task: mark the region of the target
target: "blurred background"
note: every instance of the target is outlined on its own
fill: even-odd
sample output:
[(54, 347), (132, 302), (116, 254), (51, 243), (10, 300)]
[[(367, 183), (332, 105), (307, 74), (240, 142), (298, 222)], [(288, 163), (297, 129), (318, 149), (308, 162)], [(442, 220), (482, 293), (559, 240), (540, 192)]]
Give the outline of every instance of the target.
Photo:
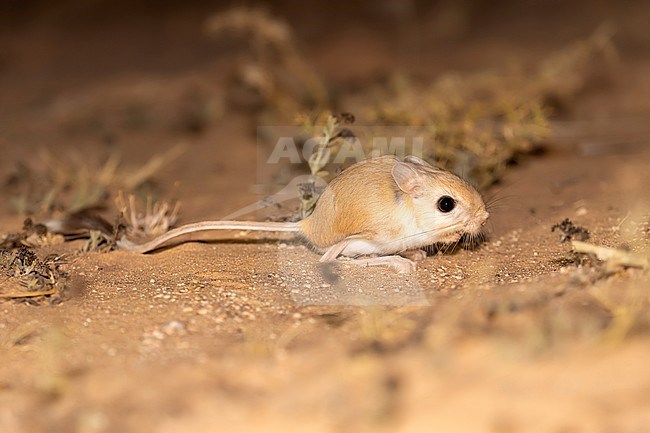
[[(141, 165), (154, 155), (181, 145), (187, 152), (171, 153), (174, 165), (163, 158), (157, 180), (168, 193), (176, 185), (177, 195), (199, 197), (187, 216), (193, 218), (224, 215), (250, 200), (246, 195), (260, 178), (245, 174), (262, 171), (255, 155), (256, 125), (295, 125), (297, 116), (311, 116), (314, 124), (322, 112), (353, 112), (360, 124), (434, 125), (439, 132), (424, 131), (443, 148), (440, 164), (471, 174), (474, 181), (484, 187), (499, 179), (503, 163), (547, 140), (551, 129), (562, 140), (572, 142), (586, 134), (593, 140), (624, 145), (638, 141), (650, 110), (649, 35), (646, 28), (650, 7), (645, 1), (481, 1), (373, 1), (317, 2), (283, 1), (260, 3), (156, 0), (114, 1), (8, 1), (3, 2), (0, 17), (0, 139), (4, 154), (1, 176), (12, 176), (11, 161), (22, 161), (36, 149), (84, 149), (78, 158), (104, 161), (118, 149), (123, 163)], [(507, 152), (483, 154), (487, 137), (462, 131), (460, 126), (500, 122), (505, 118), (516, 128), (524, 124), (519, 139), (505, 145)], [(609, 134), (593, 123), (548, 125), (553, 120), (614, 118), (618, 119)], [(232, 203), (203, 206), (209, 188), (218, 195), (234, 190)], [(246, 168), (230, 174), (228, 160), (236, 160)], [(493, 161), (486, 166), (470, 162), (481, 159)], [(490, 144), (502, 148), (503, 139)]]
[[(326, 82), (341, 86), (399, 71), (430, 79), (447, 70), (470, 70), (480, 68), (500, 68), (512, 61), (534, 62), (549, 53), (587, 36), (605, 22), (615, 30), (617, 47), (626, 61), (637, 64), (647, 62), (649, 37), (645, 27), (649, 7), (642, 1), (570, 1), (536, 0), (522, 1), (391, 1), (324, 2), (278, 1), (252, 4), (286, 23), (295, 33), (296, 43), (310, 64)], [(226, 68), (242, 46), (208, 36), (205, 28), (209, 18), (234, 6), (251, 6), (250, 2), (147, 0), (123, 2), (95, 0), (83, 1), (65, 0), (60, 2), (7, 0), (3, 3), (1, 17), (2, 111), (33, 105), (65, 92), (74, 92), (102, 81), (133, 75), (173, 76), (216, 65)]]

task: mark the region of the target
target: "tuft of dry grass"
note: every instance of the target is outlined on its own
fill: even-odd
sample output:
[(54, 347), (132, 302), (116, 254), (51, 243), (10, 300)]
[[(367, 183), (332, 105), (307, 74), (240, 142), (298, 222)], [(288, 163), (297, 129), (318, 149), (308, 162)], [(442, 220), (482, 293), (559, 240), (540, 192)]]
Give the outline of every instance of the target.
[(116, 195), (118, 191), (134, 192), (151, 179), (154, 175), (184, 152), (185, 145), (178, 145), (166, 151), (155, 155), (141, 166), (132, 168), (123, 168), (121, 158), (117, 153), (113, 153), (104, 162), (97, 162), (87, 158), (78, 153), (69, 153), (64, 156), (45, 150), (28, 165), (19, 165), (15, 173), (7, 180), (6, 185), (12, 197), (11, 202), (12, 210), (16, 213), (26, 215), (50, 216), (56, 213), (71, 214), (86, 209), (104, 207), (108, 198)]
[(180, 202), (175, 202), (173, 205), (167, 202), (162, 202), (154, 201), (151, 196), (147, 197), (144, 210), (140, 210), (135, 196), (131, 194), (125, 199), (124, 194), (120, 192), (116, 199), (116, 206), (120, 214), (120, 218), (125, 230), (127, 237), (132, 240), (154, 238), (163, 234), (170, 230), (177, 222), (180, 209)]
[(306, 61), (300, 52), (297, 42), (289, 25), (281, 19), (272, 16), (264, 9), (257, 7), (235, 7), (210, 17), (206, 23), (206, 30), (209, 35), (218, 39), (236, 39), (245, 41), (248, 45), (243, 59), (238, 65), (233, 87), (241, 89), (243, 93), (255, 95), (261, 100), (261, 104), (272, 112), (282, 115), (287, 113), (291, 116), (307, 107), (323, 107), (328, 99), (325, 86), (319, 77)]

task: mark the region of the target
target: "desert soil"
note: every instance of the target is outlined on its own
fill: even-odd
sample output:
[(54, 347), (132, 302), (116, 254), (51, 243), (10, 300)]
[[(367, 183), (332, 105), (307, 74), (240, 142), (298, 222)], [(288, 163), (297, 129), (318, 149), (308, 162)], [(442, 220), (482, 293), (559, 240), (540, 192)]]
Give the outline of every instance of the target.
[[(582, 95), (564, 122), (616, 117), (611, 129), (630, 123), (630, 135), (607, 134), (608, 121), (598, 123), (600, 135), (590, 136), (584, 128), (572, 138), (550, 139), (545, 153), (520, 159), (486, 195), (502, 197), (491, 213), (487, 242), (476, 249), (435, 254), (420, 262), (416, 273), (403, 276), (380, 268), (318, 267), (318, 256), (300, 242), (285, 237), (185, 244), (146, 256), (127, 252), (79, 253), (82, 241), (42, 248), (39, 255), (66, 253), (69, 278), (68, 298), (58, 304), (6, 301), (0, 302), (0, 432), (354, 431), (519, 432), (650, 432), (650, 278), (647, 269), (611, 269), (594, 259), (579, 259), (551, 228), (566, 218), (590, 230), (592, 244), (647, 251), (650, 233), (650, 141), (644, 119), (650, 119), (649, 41), (634, 25), (649, 8), (640, 1), (620, 10), (604, 4), (589, 13), (576, 29), (552, 13), (548, 19), (565, 24), (564, 30), (544, 39), (543, 26), (515, 24), (501, 28), (497, 12), (448, 55), (436, 54), (440, 41), (425, 63), (421, 52), (390, 56), (398, 47), (350, 25), (348, 46), (341, 34), (321, 40), (304, 29), (307, 58), (332, 82), (345, 89), (399, 66), (431, 79), (446, 69), (474, 70), (498, 64), (489, 53), (529, 61), (590, 32), (600, 13), (630, 24), (622, 30), (621, 73)], [(134, 129), (109, 119), (122, 98), (143, 98), (145, 107), (193, 88), (211, 95), (225, 93), (225, 68), (233, 53), (215, 55), (194, 26), (211, 8), (201, 5), (176, 14), (164, 9), (151, 17), (142, 13), (131, 23), (116, 11), (97, 27), (85, 25), (82, 13), (66, 31), (50, 9), (15, 12), (16, 26), (0, 44), (2, 177), (43, 148), (95, 156), (117, 145), (128, 164), (139, 165), (156, 152), (184, 141), (191, 149), (155, 176), (158, 187), (183, 201), (182, 222), (219, 218), (258, 199), (255, 118), (244, 112), (226, 112), (199, 134), (182, 132), (169, 125), (178, 120), (173, 107), (153, 113), (154, 124)], [(116, 28), (123, 28), (119, 56), (111, 62), (88, 47)], [(0, 206), (0, 232), (19, 231), (23, 218)], [(349, 59), (350, 75), (331, 64), (338, 55), (368, 49), (367, 60)], [(175, 43), (153, 38), (174, 22)], [(521, 16), (534, 23), (535, 12), (518, 11)], [(0, 198), (7, 204), (12, 193), (5, 187)], [(513, 37), (531, 31), (530, 39)], [(403, 38), (415, 38), (410, 29)]]

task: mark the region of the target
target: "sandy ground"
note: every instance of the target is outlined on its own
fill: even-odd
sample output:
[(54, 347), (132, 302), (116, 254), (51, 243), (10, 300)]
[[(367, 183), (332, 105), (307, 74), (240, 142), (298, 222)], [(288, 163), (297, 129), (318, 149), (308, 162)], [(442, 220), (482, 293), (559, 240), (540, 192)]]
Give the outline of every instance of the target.
[[(458, 250), (425, 258), (414, 275), (401, 275), (378, 268), (361, 269), (343, 264), (329, 270), (318, 266), (318, 256), (297, 240), (279, 238), (190, 243), (149, 255), (121, 252), (79, 254), (80, 241), (43, 248), (38, 255), (67, 253), (64, 268), (70, 275), (68, 297), (58, 305), (0, 302), (0, 432), (58, 432), (323, 431), (635, 433), (650, 432), (650, 298), (648, 269), (607, 269), (595, 259), (581, 262), (550, 228), (567, 217), (590, 231), (593, 244), (647, 251), (650, 233), (649, 150), (645, 120), (650, 110), (650, 62), (634, 53), (647, 42), (631, 28), (623, 32), (623, 40), (639, 40), (623, 49), (625, 75), (583, 95), (571, 115), (578, 120), (604, 116), (633, 121), (627, 135), (576, 136), (550, 142), (545, 154), (524, 158), (485, 194), (502, 198), (491, 212), (488, 241), (475, 250)], [(223, 59), (201, 63), (207, 45), (184, 57), (177, 55), (192, 41), (186, 20), (176, 30), (187, 36), (169, 49), (153, 70), (98, 72), (93, 66), (76, 72), (77, 84), (63, 67), (39, 75), (39, 60), (0, 63), (4, 96), (1, 107), (3, 155), (0, 173), (4, 177), (43, 146), (97, 156), (116, 142), (129, 164), (139, 165), (153, 153), (183, 141), (191, 149), (156, 176), (159, 189), (183, 200), (182, 222), (221, 217), (258, 199), (257, 144), (250, 127), (257, 121), (244, 114), (227, 112), (198, 136), (184, 133), (174, 104), (189, 87), (216, 98), (224, 92)], [(576, 31), (559, 32), (545, 44), (517, 44), (508, 37), (522, 30), (516, 25), (506, 30), (487, 22), (489, 37), (472, 39), (447, 60), (453, 68), (493, 66), (489, 55), (508, 47), (512, 56), (526, 59), (571, 39)], [(390, 48), (360, 33), (352, 47), (378, 47), (370, 62), (350, 62), (350, 74), (365, 77), (391, 65)], [(124, 101), (139, 100), (152, 107), (153, 125), (129, 130), (115, 113)], [(339, 67), (326, 67), (340, 39), (313, 41), (309, 54), (335, 84), (348, 79)], [(6, 39), (0, 53), (23, 53), (47, 43), (50, 21), (42, 19), (30, 37)], [(19, 231), (23, 218), (0, 208), (0, 232)], [(428, 69), (411, 52), (409, 68), (421, 74)], [(119, 64), (137, 63), (138, 42)], [(619, 12), (626, 20), (645, 11), (644, 5)], [(179, 71), (171, 70), (172, 59), (190, 66)], [(106, 139), (106, 130), (117, 130), (117, 138)], [(438, 63), (429, 70), (432, 75), (446, 67)], [(190, 23), (200, 9), (182, 16)], [(7, 204), (11, 191), (4, 189), (1, 198)], [(611, 130), (620, 130), (621, 120), (611, 123)]]
[(596, 244), (616, 246), (624, 242), (617, 227), (650, 179), (626, 175), (626, 171), (642, 174), (647, 163), (639, 156), (610, 155), (586, 158), (573, 155), (550, 155), (512, 170), (503, 182), (512, 202), (495, 211), (491, 240), (478, 250), (430, 257), (421, 262), (416, 274), (408, 276), (342, 265), (327, 279), (320, 271), (315, 253), (291, 241), (199, 244), (191, 243), (145, 257), (125, 252), (78, 254), (66, 265), (78, 294), (57, 306), (35, 306), (12, 303), (2, 304), (2, 346), (4, 366), (0, 374), (3, 431), (136, 431), (147, 425), (153, 431), (204, 431), (224, 427), (244, 431), (294, 430), (417, 431), (434, 426), (441, 431), (648, 431), (650, 386), (647, 272), (631, 269), (604, 277), (596, 267), (571, 265), (571, 249), (550, 231), (551, 223), (569, 217), (590, 229)]

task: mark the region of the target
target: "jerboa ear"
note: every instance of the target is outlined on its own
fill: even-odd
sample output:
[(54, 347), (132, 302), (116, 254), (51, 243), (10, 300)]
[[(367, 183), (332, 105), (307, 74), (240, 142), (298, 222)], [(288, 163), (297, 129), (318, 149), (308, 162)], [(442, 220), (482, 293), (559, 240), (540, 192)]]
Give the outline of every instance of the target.
[(418, 165), (423, 166), (434, 168), (432, 165), (420, 158), (412, 155), (411, 155), (404, 157), (404, 162), (410, 163)]
[(418, 197), (422, 195), (423, 186), (421, 177), (408, 163), (398, 162), (393, 167), (391, 173), (394, 180), (399, 189), (405, 193)]
[(435, 166), (420, 158), (412, 155), (411, 155), (404, 157), (404, 162), (413, 164), (419, 166), (437, 171), (441, 170), (439, 167)]

